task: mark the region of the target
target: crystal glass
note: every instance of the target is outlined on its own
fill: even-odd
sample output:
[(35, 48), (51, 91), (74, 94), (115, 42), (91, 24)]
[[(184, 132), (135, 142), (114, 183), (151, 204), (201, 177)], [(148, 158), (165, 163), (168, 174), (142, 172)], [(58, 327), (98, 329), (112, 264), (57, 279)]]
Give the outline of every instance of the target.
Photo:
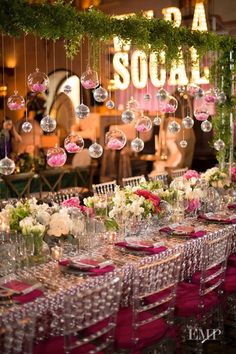
[(39, 71), (39, 70), (40, 69), (36, 68), (35, 72), (31, 73), (28, 77), (28, 81), (27, 79), (29, 89), (33, 92), (37, 93), (41, 92), (45, 92), (48, 88), (49, 84), (49, 80), (48, 76), (44, 73)]
[(107, 145), (108, 148), (114, 150), (121, 150), (125, 145), (127, 140), (125, 135), (121, 130), (117, 129), (114, 129), (106, 133), (105, 141)]
[(64, 149), (57, 146), (56, 146), (53, 148), (48, 149), (47, 154), (47, 162), (49, 166), (54, 167), (60, 167), (64, 165), (67, 159), (67, 156)]

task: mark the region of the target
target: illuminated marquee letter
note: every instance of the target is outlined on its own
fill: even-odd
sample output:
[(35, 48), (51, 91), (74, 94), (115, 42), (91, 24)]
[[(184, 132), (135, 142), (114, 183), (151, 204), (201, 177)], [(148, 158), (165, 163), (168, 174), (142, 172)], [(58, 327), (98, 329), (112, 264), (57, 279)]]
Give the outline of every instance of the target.
[(147, 58), (145, 53), (141, 51), (137, 50), (135, 50), (132, 55), (131, 60), (131, 73), (133, 85), (137, 88), (140, 89), (144, 88), (147, 84), (148, 77), (148, 73)]
[[(159, 87), (164, 86), (166, 79), (166, 70), (164, 66), (165, 62), (165, 52), (161, 51), (159, 55), (158, 54), (153, 52), (153, 53), (150, 54), (149, 64), (149, 68), (151, 83), (154, 85), (152, 86)], [(160, 70), (158, 69), (159, 65), (161, 66)]]
[(182, 19), (182, 16), (180, 11), (179, 8), (175, 7), (169, 7), (167, 8), (163, 8), (162, 11), (163, 16), (164, 14), (164, 18), (167, 22), (168, 21), (172, 22), (173, 26), (176, 27), (180, 27)]
[(179, 58), (177, 62), (177, 60), (173, 60), (171, 67), (169, 81), (169, 85), (187, 85), (188, 83), (188, 78), (187, 78), (185, 66), (183, 58), (182, 51), (180, 50)]
[(120, 52), (114, 54), (113, 60), (113, 64), (115, 73), (114, 72), (115, 87), (118, 89), (123, 90), (127, 89), (130, 83), (130, 76), (129, 72), (127, 68), (129, 64), (128, 55), (128, 53)]
[(192, 25), (192, 30), (207, 31), (207, 26), (206, 15), (204, 5), (201, 1), (200, 3), (196, 3), (194, 13)]
[[(197, 51), (193, 46), (191, 49), (190, 47), (191, 59), (191, 82), (193, 82), (199, 84), (208, 84), (209, 82), (209, 67), (205, 66), (204, 69), (204, 74), (202, 77), (200, 74), (200, 61), (198, 56)], [(192, 30), (207, 31), (207, 25), (205, 9), (204, 5), (201, 1), (200, 3), (196, 3), (194, 13), (193, 21), (192, 26)]]

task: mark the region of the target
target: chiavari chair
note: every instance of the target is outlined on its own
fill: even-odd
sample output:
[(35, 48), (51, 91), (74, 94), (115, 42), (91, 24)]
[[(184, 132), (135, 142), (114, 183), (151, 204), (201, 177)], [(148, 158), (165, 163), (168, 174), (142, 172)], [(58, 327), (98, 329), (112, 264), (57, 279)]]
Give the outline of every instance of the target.
[(110, 194), (114, 193), (115, 189), (117, 185), (115, 180), (112, 180), (114, 181), (98, 184), (94, 184), (92, 185), (93, 191), (93, 193), (99, 195), (106, 194)]
[(133, 187), (138, 186), (141, 182), (145, 182), (146, 181), (144, 175), (139, 176), (123, 178), (122, 181), (123, 187), (129, 186)]
[(152, 181), (156, 181), (161, 180), (159, 181), (163, 182), (163, 185), (166, 189), (168, 186), (168, 172), (160, 172), (162, 173), (158, 173), (152, 176), (150, 175), (149, 174), (148, 179)]
[(122, 281), (122, 277), (117, 271), (97, 278), (97, 283), (93, 282), (86, 288), (76, 290), (75, 294), (66, 296), (63, 303), (62, 315), (64, 331), (64, 336), (59, 337), (46, 340), (38, 344), (34, 349), (34, 354), (63, 354), (76, 353), (83, 354), (106, 353), (114, 353), (113, 349), (114, 339), (114, 332), (116, 324), (116, 317), (119, 306)]
[(178, 177), (182, 177), (188, 170), (188, 167), (184, 168), (176, 169), (170, 169), (170, 176), (172, 180)]
[[(204, 243), (203, 250), (201, 254), (199, 270), (192, 276), (191, 283), (183, 282), (179, 283), (177, 287), (176, 306), (175, 313), (177, 317), (177, 321), (181, 326), (181, 337), (184, 343), (190, 340), (189, 334), (191, 329), (200, 328), (205, 331), (216, 317), (217, 321), (217, 326), (222, 339), (223, 331), (223, 290), (229, 245), (229, 237), (222, 232), (221, 231), (217, 238), (208, 237)], [(197, 341), (197, 352), (202, 353), (203, 345), (202, 341)]]
[(166, 256), (160, 259), (156, 258), (147, 264), (134, 266), (133, 285), (133, 306), (125, 308), (121, 308), (118, 313), (115, 340), (115, 346), (117, 350), (129, 350), (129, 352), (137, 352), (141, 353), (148, 352), (155, 350), (159, 353), (158, 348), (163, 347), (168, 347), (168, 353), (171, 353), (174, 348), (174, 342), (173, 319), (177, 281), (179, 281), (179, 275), (181, 260), (181, 253), (174, 253)]

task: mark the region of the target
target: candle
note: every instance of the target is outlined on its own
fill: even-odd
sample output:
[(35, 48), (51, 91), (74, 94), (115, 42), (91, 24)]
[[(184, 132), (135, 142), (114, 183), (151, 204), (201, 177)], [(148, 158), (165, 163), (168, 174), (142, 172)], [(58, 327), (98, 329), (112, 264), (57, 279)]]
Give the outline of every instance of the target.
[(51, 251), (51, 255), (54, 260), (58, 260), (62, 258), (63, 254), (63, 248), (58, 246), (56, 246), (52, 248)]

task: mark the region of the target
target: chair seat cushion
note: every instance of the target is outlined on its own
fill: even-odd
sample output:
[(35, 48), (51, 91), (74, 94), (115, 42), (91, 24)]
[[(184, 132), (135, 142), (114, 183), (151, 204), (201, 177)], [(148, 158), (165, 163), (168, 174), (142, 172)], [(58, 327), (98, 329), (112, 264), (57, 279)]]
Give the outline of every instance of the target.
[(230, 255), (228, 259), (228, 265), (231, 266), (236, 267), (236, 253), (234, 253)]
[[(41, 342), (39, 344), (35, 345), (33, 350), (33, 354), (65, 354), (64, 345), (64, 337), (59, 336), (61, 337), (54, 337)], [(76, 348), (70, 351), (71, 354), (89, 354), (90, 352), (91, 351), (96, 349), (96, 346), (92, 344), (86, 344), (78, 348)], [(103, 354), (103, 352), (98, 352), (98, 354)], [(74, 337), (74, 341), (76, 341), (76, 337)]]
[[(199, 284), (200, 282), (201, 277), (201, 273), (202, 272), (198, 271), (194, 273), (191, 279), (191, 282), (195, 284)], [(209, 277), (218, 271), (219, 271), (221, 266), (217, 265), (217, 266), (211, 268), (206, 271), (206, 277)], [(211, 286), (215, 284), (220, 279), (221, 275), (218, 276), (212, 279), (208, 282), (207, 281), (207, 286)]]
[(224, 291), (225, 291), (226, 295), (228, 295), (232, 293), (236, 292), (236, 269), (233, 267), (228, 267), (226, 271), (225, 280), (223, 287)]
[[(115, 344), (116, 348), (131, 349), (140, 349), (150, 345), (155, 342), (159, 340), (167, 334), (169, 327), (163, 319), (159, 319), (144, 325), (139, 328), (138, 333), (139, 340), (136, 346), (134, 344), (132, 340), (133, 331), (132, 330), (133, 313), (131, 307), (123, 308), (119, 310), (117, 317), (117, 326), (115, 332)], [(140, 320), (144, 320), (149, 318), (154, 315), (147, 312), (140, 313)]]
[[(177, 316), (182, 317), (189, 317), (199, 315), (200, 311), (199, 306), (201, 298), (199, 294), (199, 286), (200, 285), (182, 282), (177, 285), (176, 305), (175, 310)], [(219, 303), (219, 298), (217, 294), (213, 292), (211, 292), (203, 297), (204, 308), (203, 312), (208, 312)]]

